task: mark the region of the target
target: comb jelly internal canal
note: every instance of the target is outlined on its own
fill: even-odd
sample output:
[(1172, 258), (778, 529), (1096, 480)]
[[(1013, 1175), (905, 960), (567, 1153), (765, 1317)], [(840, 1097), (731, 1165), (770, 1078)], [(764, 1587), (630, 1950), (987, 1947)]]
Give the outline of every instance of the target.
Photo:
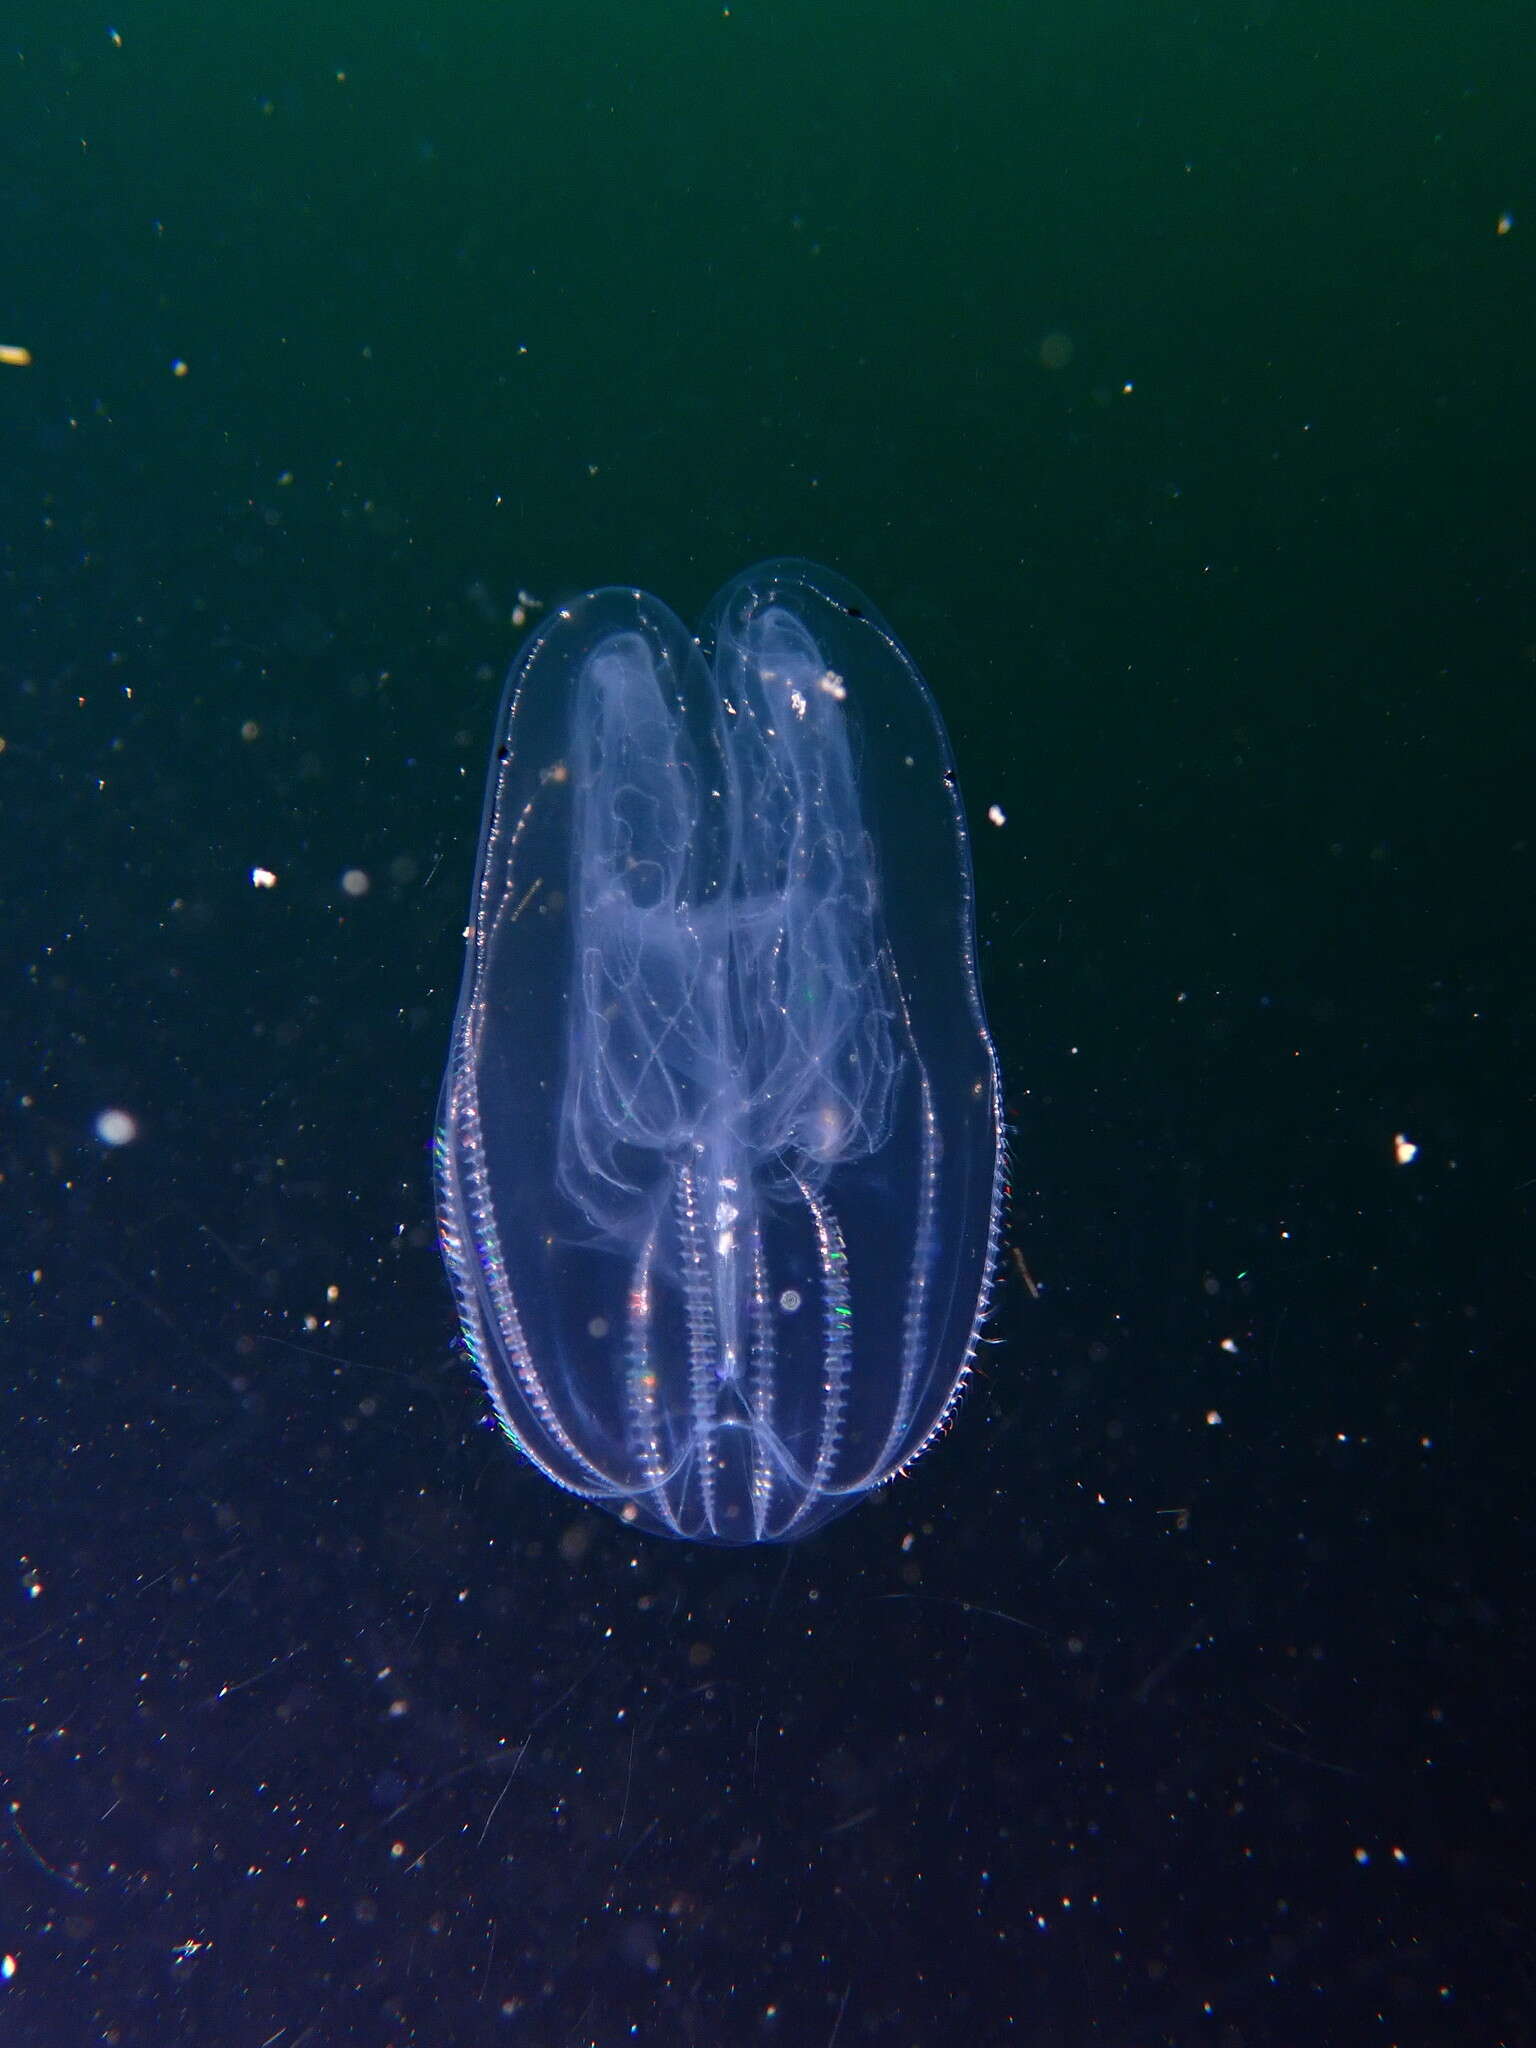
[(637, 590), (601, 588), (554, 613), (513, 665), (495, 735), (463, 975), (435, 1153), (441, 1239), (468, 1346), (505, 1433), (551, 1481), (652, 1531), (731, 1544), (797, 1538), (848, 1508), (915, 1460), (945, 1422), (968, 1374), (988, 1298), (998, 1241), (1002, 1168), (999, 1073), (977, 985), (969, 841), (939, 710), (910, 658), (859, 592), (823, 569), (786, 559), (749, 569), (718, 594), (696, 638), (663, 603)]

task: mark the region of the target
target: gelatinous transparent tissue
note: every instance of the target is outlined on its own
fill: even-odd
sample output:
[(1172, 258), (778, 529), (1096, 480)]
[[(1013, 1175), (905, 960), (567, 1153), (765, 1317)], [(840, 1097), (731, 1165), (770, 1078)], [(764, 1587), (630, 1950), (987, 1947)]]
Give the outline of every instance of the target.
[(687, 1538), (742, 1544), (804, 1535), (909, 1465), (943, 1425), (968, 1374), (994, 1274), (1002, 1188), (999, 1076), (977, 985), (969, 844), (943, 723), (918, 670), (866, 599), (828, 571), (783, 559), (747, 570), (717, 596), (696, 639), (660, 601), (634, 590), (600, 589), (558, 611), (525, 646), (512, 669), (496, 727), (461, 993), (439, 1113), (437, 1179), (441, 1241), (469, 1348), (505, 1433), (550, 1479), (641, 1527)]

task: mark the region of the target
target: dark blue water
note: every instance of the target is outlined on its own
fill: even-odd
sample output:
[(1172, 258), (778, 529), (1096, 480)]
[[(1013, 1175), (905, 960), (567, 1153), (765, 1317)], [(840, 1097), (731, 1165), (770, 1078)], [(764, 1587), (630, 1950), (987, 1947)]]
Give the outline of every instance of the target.
[(550, 619), (514, 665), (497, 725), (463, 985), (442, 1104), (438, 1182), (442, 1239), (469, 1346), (505, 1430), (547, 1477), (654, 1530), (733, 1543), (800, 1536), (852, 1505), (919, 1455), (955, 1401), (975, 1348), (993, 1269), (1000, 1203), (999, 1080), (977, 986), (968, 841), (942, 718), (913, 663), (863, 596), (825, 570), (781, 560), (746, 571), (717, 596), (697, 640), (662, 603), (637, 591), (598, 590)]

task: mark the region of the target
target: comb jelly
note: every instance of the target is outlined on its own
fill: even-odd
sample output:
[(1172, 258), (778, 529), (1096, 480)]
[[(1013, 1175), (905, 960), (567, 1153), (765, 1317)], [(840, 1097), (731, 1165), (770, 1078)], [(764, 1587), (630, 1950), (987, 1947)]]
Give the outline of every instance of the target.
[(633, 589), (597, 589), (553, 613), (514, 662), (495, 732), (462, 980), (435, 1151), (440, 1237), (467, 1344), (503, 1431), (552, 1482), (655, 1533), (736, 1544), (799, 1538), (909, 1466), (946, 1422), (967, 1376), (988, 1301), (998, 1242), (1002, 1179), (999, 1072), (978, 989), (968, 835), (938, 707), (910, 658), (864, 597), (831, 572), (782, 559), (743, 572), (716, 597), (696, 638), (661, 601)]

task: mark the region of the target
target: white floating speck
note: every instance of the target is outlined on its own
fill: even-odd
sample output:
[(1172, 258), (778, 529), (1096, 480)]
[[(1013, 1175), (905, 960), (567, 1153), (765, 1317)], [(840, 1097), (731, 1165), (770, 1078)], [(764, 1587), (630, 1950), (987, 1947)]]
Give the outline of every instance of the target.
[(250, 872), (250, 879), (253, 886), (259, 889), (274, 889), (277, 884), (277, 877), (274, 871), (262, 866), (255, 866)]
[(96, 1117), (94, 1127), (96, 1135), (102, 1143), (111, 1147), (121, 1147), (133, 1142), (139, 1135), (138, 1123), (131, 1113), (121, 1108), (106, 1108)]
[(995, 827), (1001, 827), (1006, 824), (1006, 814), (999, 804), (994, 803), (988, 807), (987, 815), (988, 819)]
[(341, 887), (345, 895), (354, 898), (364, 897), (369, 891), (372, 882), (367, 872), (362, 869), (354, 867), (345, 871), (341, 878)]
[(1401, 1167), (1413, 1162), (1418, 1156), (1419, 1146), (1402, 1133), (1396, 1133), (1393, 1140), (1394, 1161)]

